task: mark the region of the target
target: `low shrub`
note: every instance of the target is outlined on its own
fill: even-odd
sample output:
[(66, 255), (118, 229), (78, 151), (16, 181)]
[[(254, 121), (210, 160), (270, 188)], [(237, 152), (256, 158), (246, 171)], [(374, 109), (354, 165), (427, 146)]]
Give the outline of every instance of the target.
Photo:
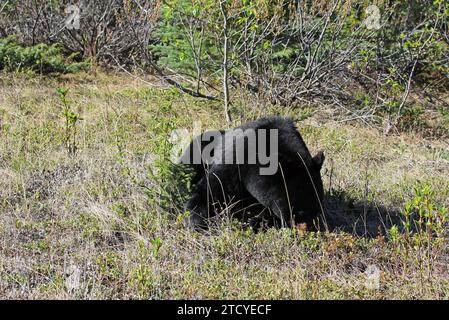
[(36, 72), (41, 74), (58, 73), (74, 73), (85, 69), (89, 65), (85, 62), (75, 62), (74, 60), (77, 54), (72, 54), (66, 57), (62, 54), (60, 46), (56, 44), (51, 45), (43, 44), (39, 44), (31, 46), (24, 46), (17, 42), (14, 36), (3, 38), (0, 39), (0, 70), (19, 72)]

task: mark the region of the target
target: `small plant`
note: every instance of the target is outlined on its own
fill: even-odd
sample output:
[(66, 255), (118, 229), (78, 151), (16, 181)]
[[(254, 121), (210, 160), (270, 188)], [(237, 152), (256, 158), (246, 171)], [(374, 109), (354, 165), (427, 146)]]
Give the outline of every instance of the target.
[(158, 237), (154, 238), (156, 239), (150, 240), (151, 246), (152, 244), (152, 249), (153, 257), (156, 258), (158, 257), (159, 251), (162, 245), (162, 240)]
[(409, 259), (412, 258), (414, 263), (412, 265), (418, 267), (422, 280), (424, 280), (424, 274), (427, 270), (427, 277), (431, 277), (434, 264), (433, 263), (444, 242), (447, 225), (449, 221), (448, 211), (446, 207), (436, 207), (433, 201), (434, 195), (434, 191), (429, 185), (415, 186), (413, 198), (406, 204), (402, 213), (403, 219), (403, 234), (400, 234), (397, 225), (393, 226), (389, 231), (389, 235), (393, 242), (394, 254), (402, 254), (403, 260), (403, 275), (407, 273), (407, 267), (410, 263)]
[(68, 152), (71, 155), (75, 155), (77, 150), (77, 142), (76, 138), (77, 134), (77, 123), (82, 119), (78, 113), (76, 113), (70, 109), (70, 103), (67, 98), (67, 94), (69, 90), (68, 88), (58, 88), (57, 91), (59, 94), (60, 100), (63, 106), (63, 114), (65, 121), (64, 142)]
[(155, 206), (163, 212), (177, 213), (182, 204), (186, 199), (187, 194), (190, 190), (190, 181), (191, 173), (189, 168), (172, 162), (172, 152), (174, 145), (171, 139), (171, 133), (176, 127), (174, 112), (169, 104), (165, 104), (160, 107), (159, 112), (164, 114), (155, 117), (155, 121), (150, 123), (150, 128), (152, 136), (151, 150), (156, 157), (149, 174), (154, 184), (154, 187), (145, 187), (150, 204)]
[(120, 124), (121, 125), (117, 125), (114, 136), (115, 140), (115, 144), (117, 148), (117, 152), (116, 156), (119, 163), (123, 164), (126, 154), (127, 134), (128, 134), (126, 129), (124, 125)]
[[(394, 248), (397, 249), (397, 245), (399, 233), (398, 227), (395, 225), (393, 225), (388, 231), (388, 233), (393, 243)], [(396, 249), (395, 252), (396, 254)]]
[(150, 298), (151, 294), (154, 284), (154, 278), (153, 273), (151, 269), (148, 265), (148, 260), (150, 255), (149, 250), (142, 239), (138, 243), (138, 254), (136, 266), (131, 270), (130, 274), (130, 278), (129, 282), (131, 287), (136, 288), (140, 299)]

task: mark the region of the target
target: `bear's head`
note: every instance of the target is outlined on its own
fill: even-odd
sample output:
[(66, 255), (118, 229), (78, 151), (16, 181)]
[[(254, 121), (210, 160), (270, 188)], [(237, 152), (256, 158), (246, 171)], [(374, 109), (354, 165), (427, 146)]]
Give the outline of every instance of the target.
[(320, 151), (308, 162), (302, 161), (305, 159), (300, 159), (300, 166), (296, 168), (296, 174), (290, 179), (289, 188), (293, 188), (289, 193), (294, 197), (291, 200), (292, 212), (294, 216), (294, 224), (306, 223), (309, 229), (313, 229), (314, 219), (318, 216), (323, 213), (323, 201), (324, 193), (321, 175), (321, 171), (325, 158), (324, 153)]

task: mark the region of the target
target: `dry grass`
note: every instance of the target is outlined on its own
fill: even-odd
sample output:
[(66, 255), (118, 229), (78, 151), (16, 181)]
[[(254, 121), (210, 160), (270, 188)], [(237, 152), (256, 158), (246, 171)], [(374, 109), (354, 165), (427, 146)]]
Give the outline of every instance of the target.
[[(225, 122), (219, 105), (182, 96), (172, 90), (152, 88), (122, 75), (80, 75), (51, 79), (2, 74), (0, 82), (0, 297), (33, 299), (54, 298), (262, 298), (328, 299), (339, 298), (449, 298), (449, 257), (447, 241), (433, 250), (431, 273), (423, 272), (416, 255), (405, 259), (385, 234), (385, 227), (392, 223), (407, 201), (414, 197), (413, 187), (425, 184), (430, 185), (436, 192), (432, 200), (435, 207), (449, 206), (449, 144), (443, 139), (426, 139), (412, 133), (384, 137), (379, 131), (355, 124), (322, 122), (319, 113), (297, 124), (312, 151), (324, 148), (327, 158), (323, 177), (327, 191), (328, 227), (346, 232), (299, 233), (293, 230), (272, 230), (256, 234), (246, 231), (231, 223), (225, 223), (212, 236), (188, 232), (149, 202), (141, 185), (154, 186), (148, 174), (153, 159), (152, 144), (151, 125), (161, 120), (160, 105), (169, 104), (176, 112), (175, 120), (179, 126), (190, 128), (193, 120), (201, 120), (206, 127), (219, 128)], [(77, 135), (78, 153), (74, 156), (69, 156), (64, 146), (64, 119), (56, 87), (68, 87), (71, 107), (82, 116)], [(369, 266), (376, 266), (380, 271), (379, 287), (371, 290), (366, 283)]]

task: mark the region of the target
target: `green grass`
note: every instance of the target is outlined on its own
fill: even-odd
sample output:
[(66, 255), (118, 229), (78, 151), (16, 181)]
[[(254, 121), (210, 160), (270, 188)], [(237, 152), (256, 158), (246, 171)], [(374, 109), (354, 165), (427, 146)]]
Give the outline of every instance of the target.
[[(238, 223), (223, 221), (211, 235), (195, 233), (184, 229), (176, 218), (158, 207), (142, 186), (157, 188), (160, 175), (152, 176), (164, 136), (161, 123), (191, 129), (194, 121), (202, 121), (203, 129), (226, 127), (220, 103), (194, 99), (167, 88), (150, 87), (123, 75), (99, 74), (95, 77), (81, 74), (48, 78), (2, 74), (0, 92), (0, 298), (143, 298), (358, 299), (449, 298), (447, 228), (442, 241), (435, 238), (430, 252), (418, 247), (402, 234), (393, 242), (380, 221), (388, 216), (403, 212), (405, 205), (417, 196), (415, 190), (427, 186), (434, 191), (431, 200), (433, 208), (449, 207), (449, 147), (446, 139), (424, 136), (412, 131), (385, 137), (380, 131), (354, 123), (345, 124), (328, 121), (325, 112), (315, 112), (311, 109), (288, 111), (271, 106), (266, 109), (268, 114), (292, 115), (312, 152), (323, 149), (327, 155), (323, 175), (331, 225), (341, 231), (309, 233), (286, 229), (256, 233), (242, 229)], [(76, 123), (76, 153), (66, 152), (64, 106), (56, 89), (61, 87), (69, 88), (70, 109), (83, 119)], [(380, 271), (379, 289), (370, 289), (366, 284), (368, 266), (376, 266)], [(243, 121), (262, 115), (242, 102), (239, 108)], [(431, 273), (425, 268), (431, 262)], [(363, 236), (367, 229), (372, 236)]]

